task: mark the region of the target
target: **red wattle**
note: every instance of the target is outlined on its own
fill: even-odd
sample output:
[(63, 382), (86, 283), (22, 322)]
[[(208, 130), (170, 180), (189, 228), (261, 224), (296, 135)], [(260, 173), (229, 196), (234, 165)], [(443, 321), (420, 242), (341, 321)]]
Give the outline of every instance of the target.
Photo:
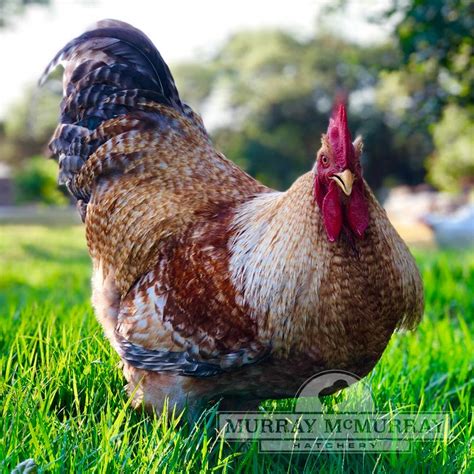
[(334, 242), (339, 236), (342, 226), (342, 212), (338, 187), (335, 182), (331, 182), (327, 193), (323, 200), (322, 209), (323, 220), (328, 237), (331, 242)]
[(369, 223), (369, 215), (367, 203), (364, 193), (363, 185), (361, 180), (358, 180), (353, 186), (351, 196), (346, 211), (347, 220), (351, 229), (359, 238), (363, 237), (365, 231)]

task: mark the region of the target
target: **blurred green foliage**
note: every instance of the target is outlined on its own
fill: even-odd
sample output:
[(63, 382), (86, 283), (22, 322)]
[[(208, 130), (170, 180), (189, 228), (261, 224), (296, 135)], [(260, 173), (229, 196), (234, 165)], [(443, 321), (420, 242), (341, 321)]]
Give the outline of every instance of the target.
[(46, 146), (57, 124), (59, 113), (59, 105), (62, 90), (57, 80), (40, 89), (35, 86), (28, 88), (25, 92), (21, 100), (14, 104), (8, 112), (0, 129), (0, 160), (9, 164), (14, 167), (21, 167), (24, 161), (31, 156), (47, 153)]
[(42, 156), (36, 156), (27, 160), (21, 168), (17, 169), (14, 176), (14, 180), (16, 191), (16, 202), (21, 203), (41, 202), (51, 205), (64, 205), (68, 203), (66, 196), (58, 189), (56, 176), (57, 176), (57, 165), (51, 161), (47, 160)]
[(474, 9), (471, 0), (412, 0), (408, 2), (395, 0), (393, 8), (387, 13), (399, 15), (402, 10), (402, 16), (396, 27), (395, 32), (406, 68), (410, 72), (425, 80), (426, 87), (422, 88), (419, 95), (415, 98), (414, 111), (423, 100), (428, 102), (429, 111), (434, 113), (433, 119), (439, 117), (441, 106), (447, 103), (456, 103), (460, 105), (472, 105), (474, 73), (474, 58), (472, 54), (474, 45)]
[(420, 131), (426, 138), (426, 150), (424, 155), (429, 157), (426, 162), (429, 181), (442, 190), (457, 191), (474, 183), (474, 149), (472, 136), (474, 123), (474, 9), (471, 0), (391, 0), (391, 7), (380, 21), (398, 17), (394, 33), (402, 59), (401, 67), (385, 77), (385, 84), (392, 83), (391, 95), (398, 98), (392, 103), (392, 110), (402, 103), (398, 110), (401, 121), (401, 136), (410, 139), (413, 131)]
[[(185, 64), (175, 70), (183, 97), (199, 110), (224, 102), (227, 112), (215, 126), (213, 133), (216, 143), (228, 156), (266, 184), (279, 188), (286, 188), (301, 174), (311, 168), (318, 147), (321, 133), (325, 131), (333, 102), (341, 94), (348, 98), (350, 127), (354, 134), (363, 134), (365, 146), (363, 161), (365, 177), (375, 189), (399, 183), (416, 184), (424, 180), (427, 169), (430, 181), (440, 189), (453, 191), (473, 181), (471, 142), (466, 135), (472, 127), (474, 82), (473, 43), (474, 11), (465, 0), (434, 1), (420, 0), (393, 1), (378, 22), (395, 21), (393, 40), (384, 45), (357, 45), (328, 34), (320, 34), (301, 42), (289, 33), (274, 30), (241, 32), (228, 40), (214, 57), (206, 61)], [(457, 106), (463, 119), (449, 128), (449, 136), (442, 130), (448, 130), (440, 121), (444, 110), (448, 116), (451, 105)], [(343, 15), (349, 0), (332, 7)], [(445, 166), (448, 155), (454, 166)]]
[[(474, 57), (473, 52), (474, 10), (467, 0), (390, 0), (386, 11), (373, 21), (388, 22), (394, 25), (392, 37), (386, 44), (355, 44), (317, 27), (318, 34), (303, 39), (287, 32), (273, 29), (240, 32), (229, 38), (212, 57), (180, 64), (172, 68), (183, 99), (204, 116), (217, 147), (251, 174), (266, 184), (279, 189), (287, 188), (299, 176), (313, 166), (321, 135), (326, 130), (334, 99), (342, 95), (348, 99), (350, 127), (354, 135), (362, 134), (365, 145), (363, 159), (364, 175), (375, 191), (400, 183), (412, 185), (423, 182), (427, 178), (438, 188), (455, 192), (474, 182), (472, 139), (468, 139), (474, 123)], [(13, 107), (0, 126), (0, 160), (20, 167), (27, 157), (44, 153), (46, 144), (56, 125), (61, 91), (58, 71), (54, 80), (48, 82), (45, 89), (27, 91), (22, 102)], [(342, 16), (351, 0), (341, 1), (332, 4), (331, 11)]]
[(466, 110), (456, 105), (448, 105), (445, 109), (441, 120), (432, 127), (435, 146), (435, 152), (428, 162), (429, 178), (431, 182), (440, 188), (452, 191), (460, 191), (474, 185), (474, 122)]
[(0, 28), (7, 27), (10, 23), (13, 18), (20, 14), (24, 12), (26, 8), (30, 5), (36, 4), (45, 5), (49, 5), (50, 0), (0, 0)]
[[(321, 133), (326, 131), (333, 103), (337, 95), (348, 95), (350, 107), (349, 113), (350, 127), (354, 135), (363, 134), (365, 144), (364, 169), (366, 178), (373, 187), (380, 188), (387, 180), (415, 184), (421, 181), (424, 175), (423, 159), (430, 150), (424, 150), (425, 139), (416, 136), (410, 141), (398, 139), (394, 121), (389, 107), (384, 108), (375, 104), (376, 92), (383, 87), (383, 71), (395, 71), (400, 65), (400, 54), (393, 45), (360, 46), (329, 34), (319, 35), (302, 42), (284, 31), (267, 30), (252, 32), (242, 32), (235, 35), (223, 46), (216, 56), (208, 61), (178, 67), (175, 72), (182, 95), (198, 110), (214, 107), (216, 102), (223, 101), (226, 110), (225, 119), (214, 125), (213, 136), (218, 147), (250, 173), (270, 186), (283, 189), (289, 186), (297, 177), (311, 168), (320, 144)], [(191, 69), (195, 73), (193, 81), (186, 80), (186, 74)]]

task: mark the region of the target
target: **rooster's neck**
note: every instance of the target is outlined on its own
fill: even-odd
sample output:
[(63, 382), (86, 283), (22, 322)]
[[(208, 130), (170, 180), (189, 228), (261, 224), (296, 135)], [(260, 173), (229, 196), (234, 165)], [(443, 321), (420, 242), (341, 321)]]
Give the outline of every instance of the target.
[(238, 207), (233, 224), (233, 236), (230, 242), (230, 268), (234, 284), (240, 293), (244, 295), (244, 301), (251, 311), (260, 313), (255, 317), (259, 320), (261, 336), (276, 339), (298, 338), (297, 334), (305, 324), (302, 320), (296, 322), (293, 318), (298, 318), (300, 311), (294, 311), (297, 306), (314, 309), (317, 303), (320, 279), (324, 272), (325, 262), (330, 261), (334, 246), (327, 239), (318, 208), (313, 197), (313, 173), (309, 172), (301, 177), (285, 192), (262, 193)]

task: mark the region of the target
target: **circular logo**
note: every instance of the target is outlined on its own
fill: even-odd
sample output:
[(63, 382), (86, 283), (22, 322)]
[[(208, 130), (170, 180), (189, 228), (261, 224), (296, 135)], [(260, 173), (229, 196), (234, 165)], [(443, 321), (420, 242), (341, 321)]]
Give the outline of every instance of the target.
[(360, 377), (350, 372), (339, 370), (332, 370), (319, 373), (307, 380), (300, 388), (296, 396), (295, 412), (304, 413), (323, 413), (324, 411), (320, 397), (337, 393), (338, 391), (345, 390), (341, 394), (341, 400), (336, 403), (332, 406), (335, 411), (342, 413), (366, 413), (375, 411), (375, 404), (370, 387), (362, 381)]

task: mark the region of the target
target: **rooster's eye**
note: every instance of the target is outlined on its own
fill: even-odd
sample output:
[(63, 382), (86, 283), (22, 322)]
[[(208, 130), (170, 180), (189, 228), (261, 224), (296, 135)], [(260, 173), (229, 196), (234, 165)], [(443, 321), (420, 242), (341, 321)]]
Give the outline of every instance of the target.
[(329, 163), (328, 157), (324, 154), (321, 154), (320, 157), (321, 163), (325, 166), (327, 166)]

